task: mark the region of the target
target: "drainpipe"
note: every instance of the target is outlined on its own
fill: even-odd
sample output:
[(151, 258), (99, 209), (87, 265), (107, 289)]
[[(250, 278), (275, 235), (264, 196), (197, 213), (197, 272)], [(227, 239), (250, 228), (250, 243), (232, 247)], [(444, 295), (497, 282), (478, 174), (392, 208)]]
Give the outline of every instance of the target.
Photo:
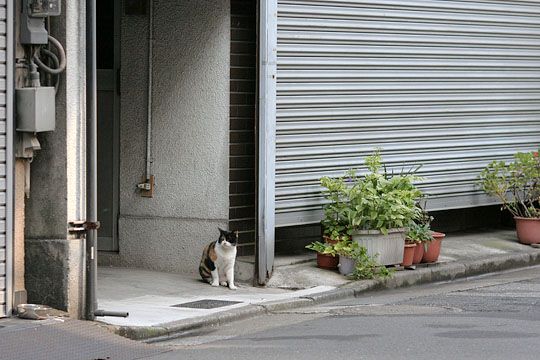
[(97, 230), (99, 226), (97, 219), (97, 81), (96, 58), (96, 0), (86, 0), (86, 83), (87, 92), (86, 96), (87, 128), (87, 219), (84, 225), (86, 232), (87, 282), (85, 312), (85, 316), (87, 320), (94, 320), (98, 316), (111, 316), (128, 317), (128, 312), (113, 312), (101, 310), (97, 310), (97, 297), (96, 293), (97, 281)]
[(153, 197), (154, 185), (154, 177), (152, 173), (152, 103), (153, 81), (153, 45), (154, 41), (153, 36), (153, 0), (149, 0), (148, 5), (148, 58), (147, 81), (147, 119), (146, 142), (146, 162), (145, 177), (142, 183), (139, 183), (137, 186), (140, 191), (140, 195), (144, 197)]
[(153, 41), (154, 43), (153, 34), (153, 0), (149, 0), (149, 25), (148, 46), (148, 78), (147, 101), (147, 133), (146, 166), (146, 182), (150, 181), (150, 178), (152, 174), (152, 101), (153, 79)]
[(97, 103), (96, 50), (96, 0), (86, 0), (86, 66), (87, 92), (86, 96), (87, 130), (87, 196), (86, 243), (87, 271), (87, 281), (86, 302), (85, 311), (87, 320), (95, 320), (94, 312), (97, 308), (96, 283), (97, 277), (97, 168)]

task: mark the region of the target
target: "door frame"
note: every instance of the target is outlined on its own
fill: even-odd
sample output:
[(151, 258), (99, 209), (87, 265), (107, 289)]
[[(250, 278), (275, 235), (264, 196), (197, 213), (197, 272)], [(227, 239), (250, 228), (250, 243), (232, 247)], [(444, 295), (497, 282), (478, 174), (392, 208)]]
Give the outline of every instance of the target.
[(119, 252), (118, 226), (120, 193), (119, 189), (120, 163), (120, 72), (121, 61), (120, 59), (121, 53), (120, 43), (121, 35), (121, 4), (121, 0), (112, 0), (114, 3), (114, 54), (113, 69), (97, 69), (97, 90), (100, 91), (100, 84), (106, 88), (112, 90), (114, 95), (113, 106), (113, 142), (112, 165), (112, 197), (112, 237), (109, 246), (104, 247), (104, 243), (108, 242), (107, 237), (100, 236), (98, 230), (98, 251), (115, 252)]

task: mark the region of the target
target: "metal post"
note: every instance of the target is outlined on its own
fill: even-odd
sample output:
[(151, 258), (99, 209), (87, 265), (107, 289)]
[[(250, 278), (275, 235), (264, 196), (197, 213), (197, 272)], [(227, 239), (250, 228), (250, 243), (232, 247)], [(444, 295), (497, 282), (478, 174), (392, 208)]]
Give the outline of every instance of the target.
[(96, 293), (97, 283), (97, 230), (99, 227), (99, 223), (97, 219), (97, 91), (96, 48), (96, 0), (86, 0), (86, 75), (87, 83), (86, 87), (87, 91), (86, 101), (87, 105), (86, 109), (87, 113), (87, 219), (85, 223), (86, 232), (87, 282), (86, 294), (85, 319), (94, 321), (96, 316), (107, 316), (126, 317), (130, 314), (126, 312), (117, 312), (101, 310), (97, 310), (97, 297)]
[(258, 281), (261, 285), (266, 283), (273, 269), (275, 233), (275, 140), (276, 118), (277, 46), (277, 0), (260, 1), (260, 29), (259, 33), (260, 49), (259, 64), (260, 68), (259, 75), (259, 137), (258, 142), (259, 146), (258, 153), (259, 160), (258, 169), (258, 226), (257, 255)]
[[(87, 125), (87, 223), (93, 224), (97, 224), (97, 92), (96, 47), (96, 0), (86, 0), (86, 83), (87, 90), (86, 103)], [(85, 311), (87, 320), (94, 320), (97, 307), (96, 287), (97, 275), (97, 230), (96, 226), (91, 226), (86, 233), (87, 278), (86, 301)]]

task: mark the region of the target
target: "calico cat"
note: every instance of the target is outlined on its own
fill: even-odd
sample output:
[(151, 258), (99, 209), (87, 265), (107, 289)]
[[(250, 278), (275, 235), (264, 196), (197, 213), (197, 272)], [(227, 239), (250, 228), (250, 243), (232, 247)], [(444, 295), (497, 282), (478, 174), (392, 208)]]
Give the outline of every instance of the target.
[(227, 286), (232, 290), (237, 288), (234, 284), (234, 268), (236, 255), (237, 251), (238, 231), (231, 232), (218, 228), (220, 232), (218, 240), (209, 244), (204, 248), (199, 268), (199, 272), (203, 280), (207, 281), (213, 286)]

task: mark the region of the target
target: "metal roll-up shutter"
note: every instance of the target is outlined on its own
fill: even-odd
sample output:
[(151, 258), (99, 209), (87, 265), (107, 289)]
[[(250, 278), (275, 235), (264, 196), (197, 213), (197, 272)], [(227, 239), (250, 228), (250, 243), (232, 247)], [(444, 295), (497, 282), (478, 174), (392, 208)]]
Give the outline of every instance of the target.
[(6, 105), (7, 77), (6, 79), (7, 69), (6, 63), (7, 57), (7, 46), (8, 42), (7, 35), (7, 13), (6, 0), (0, 0), (0, 317), (6, 316), (7, 312), (6, 306), (8, 298), (7, 290), (8, 286), (7, 276), (11, 274), (10, 267), (11, 263), (7, 259), (8, 255), (7, 246), (8, 239), (6, 229), (6, 210), (7, 198), (6, 194), (7, 184), (7, 178), (9, 171), (7, 163), (7, 145), (11, 143), (7, 137), (7, 125), (6, 121), (7, 113)]
[(349, 168), (361, 168), (364, 157), (378, 147), (382, 148), (385, 162), (392, 168), (423, 164), (419, 175), (424, 177), (421, 187), (430, 197), (428, 207), (433, 210), (480, 206), (492, 203), (475, 184), (480, 170), (493, 159), (510, 160), (514, 152), (538, 148), (540, 141), (540, 3), (535, 1), (309, 0), (278, 0), (278, 52), (276, 147), (276, 225), (280, 226), (318, 222), (322, 216), (319, 180), (322, 176), (340, 176)]

